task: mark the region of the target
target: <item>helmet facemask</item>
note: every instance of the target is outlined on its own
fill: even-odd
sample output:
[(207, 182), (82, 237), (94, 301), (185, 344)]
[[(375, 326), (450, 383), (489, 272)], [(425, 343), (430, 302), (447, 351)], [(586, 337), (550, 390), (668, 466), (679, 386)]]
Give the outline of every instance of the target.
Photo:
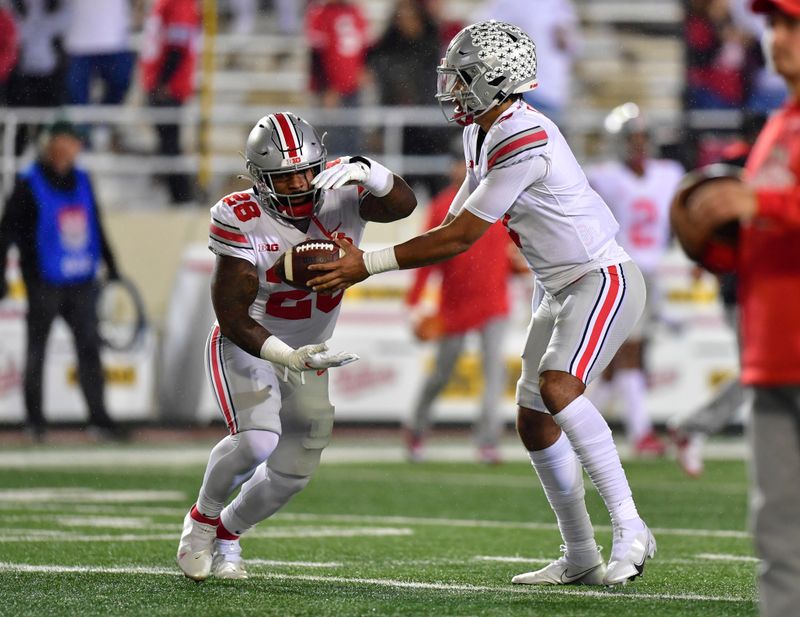
[(448, 122), (455, 122), (463, 127), (473, 123), (474, 119), (485, 113), (501, 101), (493, 100), (488, 106), (478, 97), (470, 86), (476, 78), (481, 77), (481, 70), (478, 65), (474, 65), (460, 69), (447, 65), (447, 61), (444, 57), (437, 69), (437, 92), (436, 97)]
[[(261, 169), (251, 161), (247, 161), (247, 169), (256, 189), (258, 199), (261, 205), (268, 213), (290, 221), (304, 220), (316, 215), (322, 205), (323, 197), (323, 190), (312, 187), (310, 181), (325, 168), (325, 160), (308, 165), (298, 166), (294, 169), (271, 171)], [(276, 177), (293, 173), (305, 173), (310, 190), (293, 193), (282, 193), (276, 187)]]
[(474, 120), (505, 101), (513, 94), (522, 94), (536, 87), (536, 62), (535, 45), (527, 35), (514, 25), (491, 20), (472, 25), (459, 32), (452, 40), (437, 70), (438, 77), (436, 98), (449, 122), (454, 121), (461, 125), (471, 124)]
[[(269, 214), (286, 221), (304, 221), (315, 215), (322, 206), (324, 190), (313, 187), (310, 181), (326, 167), (327, 152), (322, 139), (309, 123), (289, 112), (279, 112), (261, 118), (249, 134), (245, 154), (247, 170), (254, 185), (257, 199), (263, 209)], [(303, 174), (305, 182), (301, 183), (288, 177), (293, 174)], [(294, 191), (290, 186), (300, 189)]]

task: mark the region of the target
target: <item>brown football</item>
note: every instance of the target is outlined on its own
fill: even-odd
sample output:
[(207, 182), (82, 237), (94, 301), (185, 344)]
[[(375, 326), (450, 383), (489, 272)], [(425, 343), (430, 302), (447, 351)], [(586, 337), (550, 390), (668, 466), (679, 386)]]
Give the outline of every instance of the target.
[[(742, 169), (734, 166), (720, 163), (705, 166), (689, 172), (682, 178), (677, 190), (677, 198), (684, 207), (690, 208), (708, 191), (713, 191), (723, 183), (738, 183), (742, 181)], [(739, 219), (735, 219), (721, 224), (713, 233), (712, 237), (719, 242), (733, 245), (737, 243), (740, 227)]]
[(279, 257), (275, 265), (276, 273), (283, 282), (293, 287), (307, 291), (313, 291), (307, 286), (308, 281), (322, 274), (321, 272), (308, 270), (308, 265), (333, 262), (340, 258), (345, 253), (331, 240), (306, 240), (292, 247)]

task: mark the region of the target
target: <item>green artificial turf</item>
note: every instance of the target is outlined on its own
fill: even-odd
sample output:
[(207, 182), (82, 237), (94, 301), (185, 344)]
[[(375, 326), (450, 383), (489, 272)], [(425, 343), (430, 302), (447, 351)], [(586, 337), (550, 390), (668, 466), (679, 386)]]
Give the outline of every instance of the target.
[[(183, 515), (194, 499), (203, 467), (151, 465), (0, 469), (0, 615), (69, 615), (314, 616), (531, 616), (756, 616), (756, 565), (746, 527), (746, 469), (742, 461), (711, 461), (703, 478), (687, 480), (671, 460), (629, 462), (625, 465), (640, 511), (654, 531), (659, 545), (656, 559), (646, 565), (645, 576), (626, 586), (612, 589), (579, 586), (536, 588), (510, 585), (512, 575), (538, 568), (559, 555), (560, 540), (552, 513), (529, 465), (520, 461), (489, 468), (470, 463), (435, 463), (415, 465), (396, 463), (323, 464), (312, 483), (278, 515), (242, 539), (251, 579), (244, 581), (208, 580), (199, 584), (182, 577), (173, 562)], [(587, 500), (599, 541), (608, 557), (611, 533), (606, 509), (587, 481)], [(65, 461), (80, 460), (81, 450), (65, 451)]]

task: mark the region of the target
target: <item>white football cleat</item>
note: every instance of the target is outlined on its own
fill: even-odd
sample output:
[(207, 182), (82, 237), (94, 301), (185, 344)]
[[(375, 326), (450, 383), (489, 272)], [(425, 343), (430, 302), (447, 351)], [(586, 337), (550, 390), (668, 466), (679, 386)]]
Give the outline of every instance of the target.
[(211, 572), (215, 578), (234, 580), (248, 579), (248, 575), (241, 557), (241, 547), (238, 540), (223, 540), (217, 539), (215, 543)]
[(639, 519), (640, 526), (634, 524), (630, 527), (620, 526), (614, 530), (614, 537), (612, 550), (603, 584), (610, 585), (624, 584), (637, 577), (642, 575), (646, 559), (653, 558), (656, 552), (656, 542), (652, 533), (643, 521)]
[(603, 585), (606, 572), (606, 566), (603, 560), (600, 547), (598, 547), (596, 563), (589, 565), (578, 565), (570, 562), (566, 554), (566, 547), (562, 546), (561, 549), (564, 555), (543, 568), (536, 571), (517, 575), (512, 578), (512, 584), (545, 585), (565, 585), (570, 584)]
[(217, 526), (204, 523), (194, 520), (189, 512), (185, 517), (183, 530), (180, 540), (177, 555), (177, 562), (180, 568), (187, 577), (197, 581), (205, 580), (210, 575), (212, 564), (212, 550), (216, 536)]

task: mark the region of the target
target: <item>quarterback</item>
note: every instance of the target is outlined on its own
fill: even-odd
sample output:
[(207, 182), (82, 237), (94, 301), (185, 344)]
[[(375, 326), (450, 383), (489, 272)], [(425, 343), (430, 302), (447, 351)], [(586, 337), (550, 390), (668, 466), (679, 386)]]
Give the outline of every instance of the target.
[[(326, 345), (337, 320), (343, 293), (319, 294), (287, 286), (276, 273), (275, 262), (289, 248), (305, 240), (345, 238), (358, 245), (367, 221), (390, 222), (408, 216), (416, 206), (414, 194), (404, 181), (377, 162), (361, 157), (346, 157), (326, 166), (326, 150), (315, 128), (291, 112), (269, 114), (258, 121), (247, 139), (245, 158), (253, 188), (225, 196), (211, 210), (209, 249), (217, 255), (210, 290), (217, 320), (208, 337), (205, 356), (207, 375), (229, 433), (211, 452), (197, 501), (185, 518), (177, 554), (177, 563), (186, 576), (199, 581), (211, 576), (238, 580), (247, 576), (241, 557), (239, 536), (276, 512), (307, 485), (331, 436), (335, 411), (328, 397), (328, 368), (338, 367), (358, 359), (354, 354), (329, 352)], [(226, 507), (227, 499), (241, 486), (238, 496)], [(323, 180), (325, 188), (313, 186), (313, 180)]]
[[(335, 292), (378, 272), (418, 267), (442, 261), (465, 251), (496, 221), (501, 219), (533, 270), (544, 293), (534, 312), (522, 353), (522, 373), (517, 385), (518, 431), (557, 518), (565, 547), (564, 555), (538, 571), (517, 575), (511, 582), (525, 584), (619, 584), (639, 576), (657, 548), (653, 535), (640, 517), (607, 423), (583, 393), (587, 383), (600, 374), (636, 324), (645, 304), (645, 285), (640, 271), (614, 239), (619, 226), (607, 206), (591, 187), (555, 123), (522, 101), (522, 94), (537, 86), (534, 42), (516, 26), (491, 20), (467, 27), (453, 38), (438, 69), (438, 99), (448, 119), (464, 126), (463, 140), (468, 174), (440, 227), (391, 248), (365, 253), (345, 241), (337, 241), (346, 254), (339, 261), (312, 266), (321, 275), (309, 282), (318, 291)], [(587, 472), (607, 506), (614, 530), (613, 546), (607, 566), (597, 545), (585, 503), (582, 467)], [(311, 182), (320, 187), (328, 186), (323, 177)]]

